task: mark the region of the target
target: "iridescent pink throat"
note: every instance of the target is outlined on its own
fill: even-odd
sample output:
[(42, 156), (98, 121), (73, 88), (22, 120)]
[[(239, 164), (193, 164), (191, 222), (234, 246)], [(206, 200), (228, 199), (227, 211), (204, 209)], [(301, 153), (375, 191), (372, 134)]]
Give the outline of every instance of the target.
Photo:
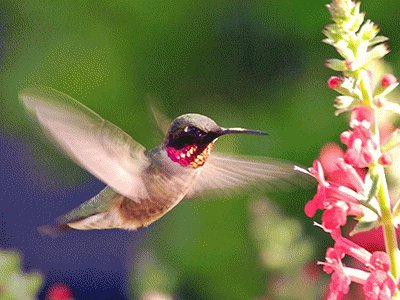
[(171, 146), (167, 146), (166, 149), (168, 156), (172, 161), (176, 162), (185, 167), (189, 166), (195, 169), (204, 165), (213, 147), (213, 143), (209, 143), (206, 147), (202, 149), (197, 144), (189, 145), (185, 146), (179, 149), (177, 149)]

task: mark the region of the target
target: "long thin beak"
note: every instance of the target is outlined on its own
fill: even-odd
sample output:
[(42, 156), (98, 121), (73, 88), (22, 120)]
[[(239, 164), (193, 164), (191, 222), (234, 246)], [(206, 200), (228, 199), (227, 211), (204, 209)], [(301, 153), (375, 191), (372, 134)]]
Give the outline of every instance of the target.
[(232, 134), (246, 134), (263, 135), (268, 135), (268, 133), (263, 131), (256, 130), (252, 130), (241, 128), (221, 128), (221, 130), (219, 133), (219, 135)]

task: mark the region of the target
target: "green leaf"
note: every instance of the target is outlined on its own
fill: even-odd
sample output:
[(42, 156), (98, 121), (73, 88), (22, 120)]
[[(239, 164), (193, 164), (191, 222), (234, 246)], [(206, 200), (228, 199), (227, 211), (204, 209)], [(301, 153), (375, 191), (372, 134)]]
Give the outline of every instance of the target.
[(371, 40), (370, 39), (369, 46), (371, 46), (385, 42), (389, 39), (388, 38), (384, 36), (376, 36), (376, 37)]
[(6, 251), (0, 251), (0, 299), (36, 299), (39, 290), (42, 284), (42, 276), (38, 273), (23, 273), (20, 268), (20, 258), (18, 252)]
[(374, 172), (370, 172), (370, 174), (369, 174), (372, 181), (372, 183), (371, 187), (369, 191), (368, 197), (366, 200), (367, 204), (368, 203), (374, 198), (377, 193), (379, 185), (379, 176)]
[(380, 225), (379, 221), (365, 222), (364, 222), (360, 220), (356, 225), (352, 231), (350, 232), (350, 236), (352, 236), (358, 233), (369, 231), (380, 226)]
[(342, 72), (347, 71), (347, 69), (346, 64), (344, 60), (334, 59), (328, 59), (325, 63), (326, 66), (331, 69), (336, 71), (340, 71)]

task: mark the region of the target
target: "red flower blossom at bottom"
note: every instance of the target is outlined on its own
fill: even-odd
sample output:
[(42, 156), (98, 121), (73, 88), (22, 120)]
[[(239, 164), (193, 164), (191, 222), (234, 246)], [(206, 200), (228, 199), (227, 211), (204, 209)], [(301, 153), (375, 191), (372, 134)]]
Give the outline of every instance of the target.
[[(362, 284), (365, 299), (370, 300), (389, 300), (394, 296), (396, 288), (396, 282), (390, 273), (390, 263), (388, 255), (384, 252), (378, 251), (371, 253), (363, 248), (342, 236), (339, 231), (335, 231), (332, 235), (335, 241), (334, 247), (327, 248), (325, 262), (320, 262), (323, 266), (323, 270), (327, 273), (332, 275), (327, 299), (341, 299), (348, 293), (351, 282)], [(364, 266), (364, 270), (352, 268), (345, 266), (342, 261), (346, 255), (354, 258)]]
[(72, 300), (73, 298), (72, 292), (68, 286), (62, 283), (58, 283), (54, 284), (50, 287), (46, 296), (46, 300)]

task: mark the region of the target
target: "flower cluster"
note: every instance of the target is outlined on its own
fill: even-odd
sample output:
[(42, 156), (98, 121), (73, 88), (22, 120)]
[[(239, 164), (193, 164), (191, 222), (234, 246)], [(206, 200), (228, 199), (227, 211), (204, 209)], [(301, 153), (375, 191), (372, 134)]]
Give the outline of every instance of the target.
[[(328, 299), (340, 299), (349, 292), (351, 282), (355, 282), (363, 285), (364, 294), (366, 299), (391, 299), (394, 295), (396, 291), (396, 281), (390, 273), (390, 260), (386, 252), (377, 251), (372, 254), (368, 251), (349, 240), (343, 237), (337, 232), (331, 236), (335, 239), (334, 247), (327, 248), (325, 262), (320, 262), (325, 272), (331, 275), (331, 282), (329, 286), (329, 290)], [(342, 261), (346, 254), (347, 255), (357, 260), (363, 266), (363, 270), (346, 266)]]
[[(322, 210), (322, 223), (320, 227), (334, 239), (334, 246), (327, 249), (325, 261), (320, 263), (326, 273), (331, 275), (328, 299), (340, 299), (349, 292), (349, 287), (352, 282), (363, 285), (365, 299), (391, 299), (400, 294), (398, 250), (395, 228), (400, 218), (400, 205), (396, 204), (393, 208), (390, 200), (384, 167), (391, 164), (392, 158), (387, 151), (400, 144), (399, 130), (393, 130), (392, 134), (384, 139), (379, 132), (383, 122), (379, 117), (381, 111), (400, 113), (400, 105), (388, 100), (387, 95), (399, 84), (393, 74), (377, 75), (372, 62), (382, 58), (390, 51), (384, 42), (388, 39), (378, 35), (379, 29), (371, 20), (364, 21), (364, 13), (360, 12), (360, 4), (350, 0), (332, 0), (328, 7), (334, 23), (325, 27), (323, 32), (327, 38), (323, 41), (334, 46), (343, 59), (328, 59), (326, 65), (331, 69), (342, 72), (341, 76), (332, 76), (328, 81), (328, 87), (340, 93), (335, 102), (336, 114), (350, 112), (349, 129), (340, 134), (340, 140), (346, 147), (345, 151), (335, 148), (335, 154), (315, 161), (309, 172), (318, 182), (317, 194), (305, 205), (305, 212), (308, 217), (313, 217), (318, 210)], [(351, 234), (361, 233), (381, 226), (384, 236), (386, 252), (376, 251), (371, 253), (342, 235), (342, 227), (347, 224), (348, 217), (354, 218), (357, 222)], [(346, 255), (358, 261), (359, 268), (347, 267), (342, 261)]]
[(315, 177), (318, 183), (317, 192), (313, 199), (308, 202), (305, 207), (305, 212), (308, 217), (313, 217), (317, 210), (324, 210), (322, 217), (322, 225), (328, 233), (335, 231), (346, 224), (347, 220), (347, 216), (356, 216), (360, 217), (364, 215), (365, 207), (361, 205), (362, 201), (368, 197), (366, 196), (368, 189), (367, 185), (354, 168), (350, 165), (344, 162), (343, 158), (337, 158), (336, 163), (337, 169), (330, 174), (331, 180), (326, 180), (321, 163), (317, 159), (314, 163), (310, 171), (311, 175)]
[[(321, 160), (315, 160), (309, 172), (318, 181), (317, 194), (305, 205), (305, 212), (308, 217), (313, 217), (317, 210), (323, 210), (321, 227), (325, 232), (329, 233), (335, 242), (334, 247), (327, 249), (325, 262), (319, 263), (324, 266), (323, 270), (331, 276), (328, 299), (340, 299), (349, 292), (349, 287), (351, 282), (362, 284), (364, 293), (366, 299), (391, 299), (400, 286), (390, 271), (390, 260), (387, 253), (379, 251), (371, 253), (348, 239), (344, 238), (341, 233), (341, 227), (345, 226), (349, 216), (356, 217), (359, 223), (353, 231), (355, 233), (374, 228), (382, 218), (382, 214), (377, 197), (375, 195), (379, 178), (372, 178), (372, 172), (366, 168), (372, 169), (371, 164), (378, 162), (382, 165), (388, 158), (381, 154), (380, 144), (372, 130), (374, 119), (373, 111), (365, 106), (356, 106), (352, 108), (350, 123), (350, 130), (344, 132), (340, 135), (342, 143), (348, 147), (344, 152), (333, 149), (334, 155), (325, 153)], [(359, 261), (364, 268), (363, 270), (344, 266), (342, 261), (345, 255), (352, 257)], [(328, 172), (324, 171), (323, 165), (329, 161)]]
[(333, 0), (333, 2), (327, 6), (335, 23), (325, 26), (323, 32), (326, 37), (323, 41), (328, 44), (334, 46), (339, 53), (343, 58), (343, 60), (337, 59), (329, 59), (325, 64), (333, 70), (344, 72), (346, 74), (362, 69), (374, 60), (381, 58), (389, 52), (388, 47), (383, 43), (388, 39), (382, 36), (378, 36), (379, 28), (374, 23), (369, 20), (364, 23), (364, 13), (360, 12), (360, 3), (356, 3), (350, 0)]
[[(317, 194), (305, 205), (305, 212), (308, 217), (313, 217), (317, 210), (323, 210), (321, 226), (325, 232), (330, 233), (335, 242), (334, 247), (327, 249), (325, 262), (321, 262), (326, 273), (331, 274), (328, 299), (339, 299), (349, 292), (351, 281), (363, 285), (363, 289), (366, 299), (391, 299), (396, 290), (397, 283), (390, 271), (390, 261), (387, 253), (379, 251), (371, 253), (348, 239), (344, 238), (341, 233), (341, 227), (346, 225), (348, 216), (357, 217), (360, 221), (367, 219), (376, 223), (381, 214), (377, 199), (371, 196), (374, 190), (374, 185), (369, 173), (365, 173), (365, 168), (379, 157), (379, 144), (371, 130), (371, 124), (373, 124), (373, 115), (371, 110), (363, 105), (352, 108), (350, 123), (351, 130), (341, 133), (341, 140), (348, 148), (343, 154), (339, 153), (338, 157), (329, 157), (334, 160), (334, 165), (329, 166), (329, 173), (324, 172), (323, 166), (319, 160), (314, 161), (310, 173), (318, 182)], [(358, 269), (345, 266), (342, 261), (345, 255), (355, 258), (365, 269)]]
[(362, 168), (368, 167), (369, 164), (376, 160), (379, 155), (378, 142), (376, 141), (376, 137), (371, 130), (374, 123), (373, 111), (369, 108), (365, 106), (359, 106), (354, 108), (353, 108), (351, 116), (350, 127), (353, 129), (346, 131), (341, 134), (340, 138), (343, 144), (345, 144), (348, 148), (345, 153), (345, 160), (355, 167)]

